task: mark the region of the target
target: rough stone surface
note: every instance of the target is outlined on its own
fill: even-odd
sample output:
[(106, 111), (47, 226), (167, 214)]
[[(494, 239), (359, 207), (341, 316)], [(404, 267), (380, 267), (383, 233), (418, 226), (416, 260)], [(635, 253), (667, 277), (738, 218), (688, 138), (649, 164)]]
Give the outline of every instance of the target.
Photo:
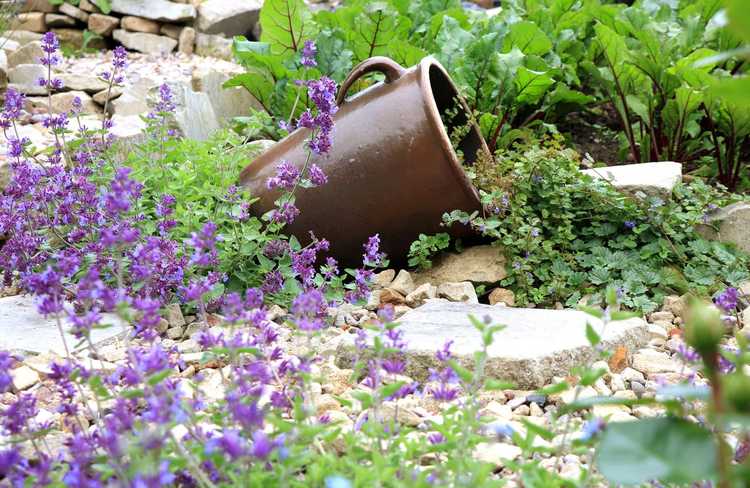
[(169, 37), (174, 39), (178, 39), (180, 34), (184, 27), (184, 26), (172, 24), (162, 24), (160, 30), (161, 34)]
[(20, 46), (26, 45), (30, 42), (37, 41), (41, 40), (43, 34), (27, 30), (17, 29), (12, 31), (5, 34), (7, 38), (12, 40), (18, 42)]
[(22, 64), (8, 70), (8, 76), (10, 83), (14, 85), (22, 92), (28, 94), (43, 94), (47, 92), (44, 88), (39, 86), (37, 82), (40, 77), (46, 77), (46, 71), (43, 66), (36, 64)]
[(107, 15), (94, 13), (89, 16), (88, 23), (88, 29), (95, 33), (106, 37), (111, 35), (114, 30), (118, 27), (120, 22), (119, 18)]
[(80, 98), (82, 105), (82, 112), (90, 114), (100, 112), (101, 110), (93, 100), (91, 96), (82, 91), (71, 91), (52, 95), (51, 99), (53, 112), (60, 113), (70, 111), (73, 107), (73, 102), (76, 97)]
[(196, 36), (196, 32), (194, 28), (190, 27), (186, 27), (182, 29), (178, 37), (178, 51), (185, 54), (190, 55), (195, 52)]
[(168, 53), (174, 50), (177, 45), (177, 41), (168, 37), (159, 35), (139, 32), (131, 32), (120, 29), (116, 29), (113, 33), (113, 38), (121, 43), (127, 48), (150, 54), (159, 54)]
[(120, 20), (121, 28), (129, 31), (142, 32), (154, 34), (160, 34), (160, 25), (158, 22), (140, 17), (129, 16), (125, 16)]
[(454, 283), (441, 283), (437, 288), (437, 296), (455, 302), (464, 302), (476, 304), (479, 302), (473, 284), (467, 281)]
[(196, 17), (196, 9), (192, 5), (175, 3), (167, 0), (111, 0), (111, 7), (112, 11), (122, 14), (147, 18), (149, 19), (167, 22), (180, 22), (192, 20)]
[(41, 42), (37, 41), (33, 41), (25, 45), (14, 52), (8, 55), (8, 66), (12, 68), (13, 67), (24, 64), (39, 64), (40, 59), (45, 55), (41, 47)]
[(259, 102), (247, 91), (243, 87), (223, 88), (223, 84), (232, 76), (228, 73), (223, 73), (206, 67), (197, 69), (193, 74), (192, 83), (193, 91), (206, 93), (210, 100), (215, 113), (221, 122), (225, 122), (230, 120), (235, 117), (246, 115), (251, 108), (261, 109)]
[(64, 89), (83, 91), (93, 94), (104, 90), (108, 87), (107, 83), (93, 75), (88, 76), (84, 75), (63, 73), (57, 76), (63, 81)]
[(232, 45), (232, 41), (223, 37), (224, 36), (196, 33), (195, 53), (201, 56), (213, 57), (228, 60), (233, 60)]
[(45, 13), (39, 12), (20, 13), (11, 27), (15, 30), (28, 31), (42, 33), (46, 31)]
[[(0, 336), (0, 350), (5, 350), (38, 353), (46, 353), (51, 351), (59, 355), (65, 355), (64, 346), (57, 327), (55, 319), (51, 317), (45, 318), (38, 313), (32, 296), (12, 296), (0, 298), (0, 328), (3, 332)], [(111, 314), (103, 314), (104, 322), (113, 326), (101, 329), (97, 328), (91, 330), (92, 339), (95, 344), (114, 339), (123, 332), (123, 325), (119, 318)], [(73, 348), (78, 342), (68, 331), (68, 325), (62, 324), (69, 347)]]
[(45, 21), (48, 27), (72, 27), (76, 25), (76, 20), (73, 18), (66, 15), (57, 14), (53, 13), (45, 14)]
[(21, 7), (20, 12), (40, 12), (47, 13), (54, 12), (57, 8), (47, 0), (26, 0)]
[(63, 3), (63, 4), (59, 6), (59, 11), (64, 14), (75, 19), (85, 23), (88, 22), (89, 14), (81, 9), (71, 4), (67, 3)]
[(413, 279), (411, 275), (408, 271), (404, 270), (400, 270), (388, 287), (406, 296), (410, 293), (416, 289)]
[[(646, 323), (638, 318), (609, 323), (605, 329), (601, 322), (582, 312), (571, 310), (551, 310), (499, 307), (486, 305), (442, 302), (429, 302), (421, 307), (406, 314), (399, 320), (407, 346), (408, 364), (406, 374), (419, 381), (426, 380), (430, 368), (439, 367), (435, 355), (448, 339), (454, 341), (452, 349), (459, 362), (468, 367), (474, 363), (473, 354), (482, 348), (480, 335), (467, 319), (470, 314), (481, 320), (487, 315), (493, 324), (505, 324), (506, 328), (495, 334), (494, 340), (488, 351), (486, 370), (488, 376), (514, 382), (519, 388), (532, 389), (546, 385), (553, 377), (568, 375), (570, 368), (595, 358), (598, 354), (590, 345), (586, 337), (586, 322), (602, 335), (603, 347), (608, 351), (620, 346), (636, 349), (646, 344), (649, 338)], [(339, 366), (347, 368), (354, 356), (355, 350), (352, 338), (339, 346)]]
[(633, 355), (633, 369), (646, 374), (665, 373), (677, 373), (686, 369), (683, 365), (669, 357), (666, 353), (661, 352), (650, 349), (642, 349)]
[(14, 387), (19, 391), (28, 389), (39, 381), (40, 378), (38, 373), (26, 365), (23, 365), (10, 371)]
[(616, 188), (624, 192), (632, 194), (643, 193), (648, 196), (657, 196), (663, 198), (669, 198), (675, 185), (681, 181), (682, 175), (682, 164), (675, 162), (648, 162), (650, 163), (630, 164), (585, 170), (582, 172), (593, 177), (607, 180)]
[(475, 448), (474, 457), (481, 461), (493, 464), (498, 468), (504, 467), (507, 462), (512, 461), (519, 457), (523, 452), (521, 448), (512, 444), (494, 442), (490, 443), (481, 442)]
[[(182, 84), (170, 83), (176, 108), (174, 115), (174, 121), (178, 129), (183, 136), (198, 140), (207, 140), (220, 126), (209, 97), (206, 93), (196, 92)], [(149, 93), (149, 98), (155, 101), (158, 91), (158, 87), (153, 87)]]
[(211, 34), (223, 34), (228, 36), (243, 35), (251, 32), (259, 17), (260, 10), (263, 5), (262, 0), (247, 0), (240, 2), (233, 0), (204, 0), (198, 7), (196, 26), (199, 31)]
[(507, 289), (503, 288), (495, 288), (489, 293), (488, 300), (491, 305), (499, 304), (504, 304), (508, 306), (515, 306), (515, 296), (512, 290)]
[(737, 202), (721, 209), (709, 215), (705, 224), (698, 225), (697, 231), (706, 238), (734, 244), (740, 249), (746, 252), (750, 253), (750, 203), (744, 202)]
[(433, 268), (415, 273), (414, 279), (417, 284), (430, 283), (437, 285), (446, 282), (453, 282), (470, 281), (474, 283), (493, 283), (504, 279), (507, 275), (504, 256), (498, 247), (487, 245), (465, 248), (461, 254), (449, 253), (444, 255), (433, 262)]
[(108, 100), (114, 100), (120, 96), (123, 92), (122, 88), (116, 86), (112, 86), (111, 91), (109, 88), (101, 90), (94, 95), (93, 96), (94, 101), (99, 104), (104, 105)]

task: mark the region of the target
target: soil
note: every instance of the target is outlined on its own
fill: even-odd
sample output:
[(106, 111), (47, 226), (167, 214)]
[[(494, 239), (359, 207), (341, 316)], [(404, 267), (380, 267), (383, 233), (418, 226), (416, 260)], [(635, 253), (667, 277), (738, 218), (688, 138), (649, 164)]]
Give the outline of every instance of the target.
[(564, 120), (557, 123), (558, 130), (564, 134), (569, 145), (583, 156), (589, 154), (595, 163), (603, 163), (610, 166), (622, 164), (631, 163), (629, 154), (624, 155), (626, 161), (619, 153), (619, 142), (616, 135), (620, 132), (620, 123), (615, 110), (608, 106), (603, 106), (591, 111), (570, 113)]

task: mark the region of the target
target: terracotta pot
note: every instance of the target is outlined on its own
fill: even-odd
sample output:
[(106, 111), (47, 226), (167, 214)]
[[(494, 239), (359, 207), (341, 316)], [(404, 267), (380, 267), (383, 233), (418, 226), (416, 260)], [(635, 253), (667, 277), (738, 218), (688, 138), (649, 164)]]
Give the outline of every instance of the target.
[[(434, 58), (425, 58), (417, 65), (407, 70), (388, 58), (374, 56), (355, 67), (340, 87), (331, 153), (326, 156), (311, 159), (328, 175), (328, 184), (316, 188), (296, 190), (296, 203), (301, 212), (294, 223), (286, 229), (305, 242), (310, 231), (331, 241), (331, 252), (343, 265), (354, 265), (361, 261), (363, 244), (370, 235), (380, 233), (381, 247), (396, 264), (404, 261), (410, 245), (420, 233), (431, 234), (447, 231), (440, 224), (444, 213), (457, 209), (472, 211), (481, 209), (478, 193), (466, 176), (450, 142), (441, 115), (458, 101), (463, 106), (454, 120), (458, 127), (466, 123), (468, 110), (444, 68)], [(299, 129), (280, 141), (246, 167), (241, 174), (241, 182), (259, 201), (254, 205), (255, 211), (264, 213), (274, 208), (274, 202), (281, 194), (266, 189), (266, 180), (273, 175), (280, 160), (286, 160), (302, 167), (306, 159), (305, 141), (310, 135), (309, 129)], [(459, 145), (466, 163), (473, 163), (481, 151), (489, 151), (477, 126), (472, 123), (469, 131)], [(385, 82), (376, 84), (345, 100), (350, 85), (371, 71), (385, 74)], [(464, 236), (470, 231), (464, 225), (447, 230), (456, 237)]]

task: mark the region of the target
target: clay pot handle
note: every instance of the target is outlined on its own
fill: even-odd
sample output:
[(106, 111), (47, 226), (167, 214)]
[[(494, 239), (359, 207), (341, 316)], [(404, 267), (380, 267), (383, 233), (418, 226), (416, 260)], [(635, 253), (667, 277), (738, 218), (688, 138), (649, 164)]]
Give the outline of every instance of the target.
[(380, 72), (384, 74), (386, 83), (390, 83), (401, 77), (407, 70), (391, 59), (383, 56), (377, 56), (365, 60), (355, 66), (340, 87), (336, 101), (339, 106), (345, 102), (347, 92), (353, 83), (366, 74), (372, 72)]

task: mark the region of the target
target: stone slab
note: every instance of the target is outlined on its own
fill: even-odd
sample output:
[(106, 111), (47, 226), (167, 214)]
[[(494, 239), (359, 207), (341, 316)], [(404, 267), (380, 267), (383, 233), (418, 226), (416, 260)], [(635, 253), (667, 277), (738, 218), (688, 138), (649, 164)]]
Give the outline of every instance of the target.
[[(54, 317), (45, 317), (38, 313), (33, 295), (20, 295), (0, 298), (0, 350), (4, 350), (43, 354), (51, 351), (61, 356), (66, 353)], [(123, 321), (111, 314), (103, 314), (103, 323), (112, 324), (111, 327), (92, 330), (92, 339), (95, 344), (107, 342), (121, 336), (123, 332)], [(63, 322), (63, 327), (66, 333), (66, 341), (72, 350), (79, 341), (67, 332), (68, 326)]]
[[(494, 341), (488, 351), (486, 374), (491, 377), (512, 382), (520, 389), (535, 389), (549, 383), (554, 376), (566, 376), (571, 368), (596, 358), (597, 354), (586, 338), (586, 322), (590, 323), (603, 339), (603, 346), (609, 351), (623, 345), (632, 351), (644, 346), (649, 339), (646, 321), (638, 318), (604, 324), (596, 318), (576, 310), (550, 310), (501, 307), (487, 305), (431, 301), (398, 319), (407, 345), (408, 364), (406, 374), (419, 381), (428, 379), (430, 368), (440, 367), (435, 355), (447, 340), (453, 340), (452, 350), (459, 363), (473, 368), (473, 354), (482, 349), (481, 336), (470, 322), (468, 315), (481, 319), (488, 316), (492, 324), (507, 326), (494, 336)], [(339, 363), (349, 365), (353, 356), (352, 342), (346, 341), (339, 348)]]
[(682, 164), (675, 162), (663, 161), (665, 162), (653, 162), (637, 164), (630, 164), (583, 170), (584, 173), (593, 177), (607, 180), (616, 188), (624, 192), (634, 194), (642, 192), (649, 196), (657, 196), (663, 198), (669, 198), (674, 187), (682, 180)]
[(176, 3), (165, 0), (111, 0), (111, 11), (125, 15), (136, 16), (159, 21), (170, 22), (180, 22), (192, 20), (196, 17), (196, 8), (192, 5), (181, 3)]

